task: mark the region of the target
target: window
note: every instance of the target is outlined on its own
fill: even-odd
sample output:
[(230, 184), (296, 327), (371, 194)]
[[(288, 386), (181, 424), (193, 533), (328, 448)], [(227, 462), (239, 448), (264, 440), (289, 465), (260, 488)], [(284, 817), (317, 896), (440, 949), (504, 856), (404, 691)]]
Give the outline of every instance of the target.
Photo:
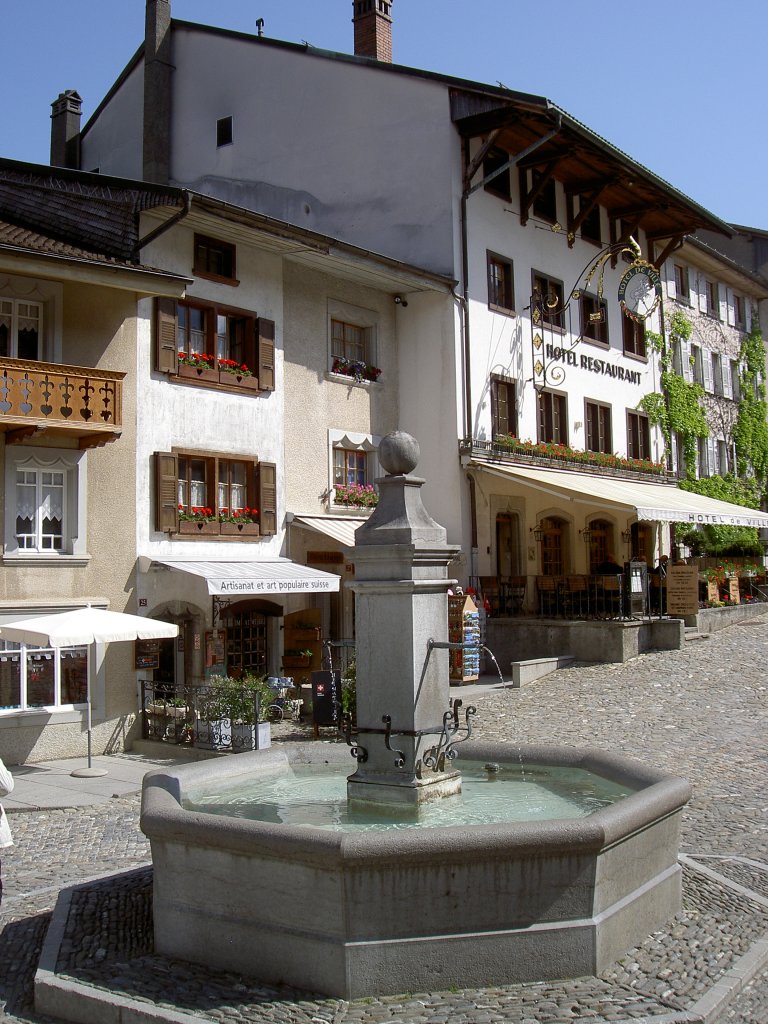
[(372, 481), (376, 475), (375, 453), (377, 441), (370, 435), (360, 433), (331, 430), (329, 434), (330, 454), (330, 485), (333, 504), (340, 506), (366, 508), (374, 506), (378, 500)]
[(680, 264), (674, 264), (674, 277), (676, 296), (677, 300), (686, 304), (690, 304), (690, 291), (688, 267)]
[(602, 239), (600, 209), (599, 205), (595, 204), (581, 223), (581, 238), (600, 246), (602, 245)]
[[(511, 199), (511, 181), (510, 168), (505, 169), (484, 185), (484, 190), (490, 193), (508, 201)], [(483, 179), (487, 178), (510, 161), (509, 153), (499, 149), (491, 149), (483, 161)]]
[(38, 302), (23, 301), (13, 298), (0, 296), (0, 356), (23, 359), (36, 360), (41, 359), (43, 304)]
[(568, 440), (566, 400), (565, 396), (545, 391), (541, 391), (538, 396), (538, 414), (539, 442), (550, 442), (560, 444), (567, 444)]
[(736, 402), (740, 402), (741, 398), (741, 389), (739, 365), (738, 360), (731, 360), (730, 363), (731, 387), (733, 400)]
[(609, 344), (607, 315), (607, 306), (604, 300), (599, 299), (595, 296), (582, 293), (580, 299), (581, 335), (585, 340), (606, 346)]
[(629, 458), (641, 460), (651, 459), (650, 433), (650, 427), (648, 419), (644, 414), (633, 412), (627, 412), (627, 453)]
[(363, 451), (349, 450), (338, 448), (334, 450), (334, 487), (342, 486), (349, 487), (363, 487), (368, 483), (367, 464), (367, 454)]
[(63, 549), (65, 533), (65, 472), (30, 468), (17, 470), (15, 498), (16, 522), (16, 541), (19, 550), (46, 551), (59, 551)]
[(707, 280), (705, 283), (706, 309), (707, 316), (720, 320), (719, 293), (718, 283)]
[(57, 560), (69, 556), (84, 556), (86, 551), (85, 506), (87, 454), (81, 451), (37, 448), (9, 445), (6, 449), (5, 488), (6, 498), (5, 537), (5, 558), (31, 557), (37, 560), (49, 557)]
[(542, 538), (541, 559), (542, 574), (546, 576), (560, 576), (565, 572), (567, 523), (558, 517), (550, 517), (541, 520)]
[(340, 320), (332, 319), (331, 324), (331, 352), (334, 359), (340, 359), (355, 362), (365, 363), (368, 359), (366, 329), (357, 324), (349, 323)]
[(600, 403), (587, 400), (585, 405), (586, 427), (586, 447), (588, 451), (607, 453), (612, 453), (613, 449), (612, 441), (611, 410), (610, 406)]
[(334, 300), (328, 300), (328, 352), (330, 372), (354, 379), (357, 383), (377, 381), (383, 371), (376, 365), (377, 355), (377, 334), (379, 314), (375, 311)]
[(218, 119), (216, 123), (216, 142), (218, 148), (233, 143), (233, 120), (231, 115), (223, 118)]
[(717, 464), (717, 473), (721, 476), (726, 476), (728, 472), (728, 449), (725, 440), (721, 439), (716, 441)]
[(614, 525), (608, 520), (596, 519), (587, 524), (589, 531), (589, 573), (597, 574), (598, 566), (603, 564), (615, 549), (614, 538)]
[(733, 298), (734, 312), (734, 322), (735, 326), (741, 329), (745, 329), (746, 325), (745, 300), (742, 296), (736, 295), (734, 294)]
[(711, 358), (713, 389), (713, 393), (718, 396), (724, 396), (723, 370), (722, 359), (720, 353), (711, 352)]
[(275, 322), (245, 311), (201, 302), (182, 302), (164, 298), (156, 300), (155, 341), (156, 369), (199, 384), (225, 387), (231, 390), (270, 391), (275, 388)]
[(674, 338), (671, 344), (671, 364), (673, 372), (679, 376), (684, 377), (683, 360), (683, 348), (680, 338)]
[(78, 647), (57, 649), (41, 648), (0, 641), (0, 711), (20, 711), (38, 708), (52, 708), (85, 704), (87, 697), (88, 660), (86, 647)]
[(710, 475), (708, 446), (706, 437), (699, 437), (697, 440), (698, 455), (697, 464), (697, 474), (699, 478), (704, 478)]
[(699, 345), (692, 344), (690, 357), (694, 382), (704, 386), (704, 376), (703, 353)]
[(646, 354), (645, 322), (636, 322), (624, 314), (622, 326), (624, 353), (640, 357), (645, 358)]
[(565, 330), (565, 320), (562, 282), (548, 277), (533, 270), (532, 277), (533, 295), (534, 301), (541, 302), (543, 321), (556, 330)]
[(512, 262), (488, 252), (487, 256), (488, 264), (488, 303), (491, 308), (510, 313), (514, 311), (514, 282)]
[(507, 435), (518, 436), (515, 385), (513, 381), (508, 378), (498, 375), (492, 375), (490, 382), (492, 429), (492, 437)]
[(155, 457), (156, 481), (156, 529), (162, 532), (192, 536), (247, 536), (270, 535), (276, 533), (276, 465), (270, 463), (212, 453), (175, 451), (170, 453), (157, 453)]
[(535, 217), (552, 224), (557, 223), (557, 206), (556, 183), (554, 178), (550, 176), (542, 186), (544, 177), (543, 173), (537, 170), (532, 171), (532, 186), (533, 192), (540, 188), (533, 202), (533, 212)]
[(194, 250), (193, 273), (197, 276), (205, 277), (232, 284), (237, 284), (236, 275), (236, 250), (235, 245), (195, 233), (194, 240)]

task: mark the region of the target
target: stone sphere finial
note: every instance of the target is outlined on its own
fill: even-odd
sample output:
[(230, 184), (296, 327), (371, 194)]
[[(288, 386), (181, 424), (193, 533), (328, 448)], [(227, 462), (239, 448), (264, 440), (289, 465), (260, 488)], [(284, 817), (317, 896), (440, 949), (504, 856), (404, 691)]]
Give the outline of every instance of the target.
[(378, 451), (378, 455), (380, 463), (388, 475), (410, 474), (417, 465), (420, 457), (420, 448), (416, 439), (411, 435), (402, 431), (394, 431), (384, 437), (381, 442)]

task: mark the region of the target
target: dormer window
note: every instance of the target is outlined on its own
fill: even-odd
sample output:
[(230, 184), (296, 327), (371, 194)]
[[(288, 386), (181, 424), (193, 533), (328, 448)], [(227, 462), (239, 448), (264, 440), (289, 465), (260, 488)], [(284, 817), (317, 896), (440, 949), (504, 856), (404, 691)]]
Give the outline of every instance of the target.
[(236, 278), (236, 250), (234, 245), (202, 235), (196, 234), (194, 240), (194, 252), (193, 273), (197, 276), (231, 284), (239, 284)]

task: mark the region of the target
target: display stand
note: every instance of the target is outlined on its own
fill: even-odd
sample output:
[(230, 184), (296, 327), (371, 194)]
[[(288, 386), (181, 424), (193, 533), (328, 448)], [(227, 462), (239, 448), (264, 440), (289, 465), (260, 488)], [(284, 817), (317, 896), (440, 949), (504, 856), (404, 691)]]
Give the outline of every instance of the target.
[(452, 685), (461, 685), (477, 681), (479, 676), (480, 638), (480, 625), (478, 609), (471, 597), (462, 596), (449, 596), (448, 618), (449, 640), (450, 644), (463, 644), (462, 649), (454, 649), (449, 651), (449, 678)]

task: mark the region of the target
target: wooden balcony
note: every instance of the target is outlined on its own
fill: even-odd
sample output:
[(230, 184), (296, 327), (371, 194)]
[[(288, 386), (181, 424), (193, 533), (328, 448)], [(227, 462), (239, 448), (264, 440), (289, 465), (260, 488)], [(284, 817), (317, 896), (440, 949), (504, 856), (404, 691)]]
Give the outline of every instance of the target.
[(0, 357), (0, 430), (5, 433), (6, 444), (18, 443), (43, 434), (50, 440), (69, 438), (77, 439), (79, 448), (84, 449), (101, 446), (120, 437), (122, 425), (122, 383), (125, 373), (83, 367)]

